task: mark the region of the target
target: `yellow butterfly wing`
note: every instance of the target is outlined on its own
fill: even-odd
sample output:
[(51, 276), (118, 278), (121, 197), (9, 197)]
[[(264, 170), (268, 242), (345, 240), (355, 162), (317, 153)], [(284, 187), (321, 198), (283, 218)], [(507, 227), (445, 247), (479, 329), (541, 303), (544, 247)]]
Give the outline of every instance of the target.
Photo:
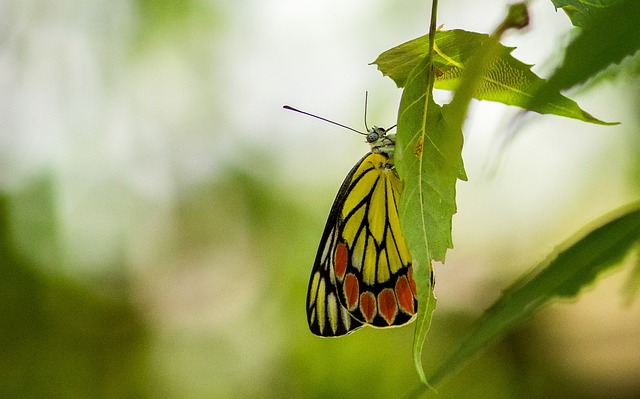
[(411, 260), (399, 223), (398, 202), (402, 184), (387, 154), (373, 152), (364, 156), (351, 170), (339, 190), (331, 210), (316, 257), (310, 280), (307, 301), (307, 313), (310, 330), (317, 335), (328, 337), (345, 335), (366, 324), (382, 328), (402, 325), (412, 321), (417, 311), (416, 290), (412, 275)]

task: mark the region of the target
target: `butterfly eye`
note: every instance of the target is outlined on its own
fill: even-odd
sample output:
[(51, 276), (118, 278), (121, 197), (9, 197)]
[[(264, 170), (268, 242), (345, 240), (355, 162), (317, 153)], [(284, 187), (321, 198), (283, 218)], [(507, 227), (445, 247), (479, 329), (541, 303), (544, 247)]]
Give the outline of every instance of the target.
[(373, 143), (375, 142), (385, 135), (386, 131), (385, 129), (378, 127), (374, 126), (369, 132), (367, 135), (366, 139), (368, 143)]

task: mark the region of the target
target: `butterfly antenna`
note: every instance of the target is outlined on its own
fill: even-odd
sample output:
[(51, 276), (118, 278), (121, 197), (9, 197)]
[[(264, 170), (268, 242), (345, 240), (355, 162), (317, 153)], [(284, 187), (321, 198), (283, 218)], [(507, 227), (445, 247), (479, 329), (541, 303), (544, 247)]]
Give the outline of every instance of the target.
[(329, 123), (342, 127), (362, 135), (367, 135), (367, 133), (364, 133), (350, 127), (333, 121), (319, 116), (314, 114), (309, 113), (295, 108), (288, 105), (284, 105), (283, 108), (289, 110), (293, 111), (322, 120)]
[(367, 111), (368, 105), (367, 107), (368, 97), (368, 91), (365, 91), (365, 96), (364, 115), (364, 121), (365, 127), (368, 133), (369, 129), (367, 123)]

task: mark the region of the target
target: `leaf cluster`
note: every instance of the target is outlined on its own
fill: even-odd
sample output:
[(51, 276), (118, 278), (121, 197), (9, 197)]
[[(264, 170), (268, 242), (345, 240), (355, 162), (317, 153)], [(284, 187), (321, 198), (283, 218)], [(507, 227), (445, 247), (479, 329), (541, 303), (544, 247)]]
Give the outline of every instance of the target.
[[(598, 224), (568, 241), (543, 264), (512, 286), (477, 322), (471, 333), (428, 380), (424, 374), (421, 363), (422, 348), (435, 306), (431, 276), (433, 260), (444, 262), (447, 249), (452, 248), (451, 222), (456, 210), (456, 181), (466, 179), (461, 151), (463, 144), (462, 126), (471, 99), (499, 102), (542, 114), (551, 114), (597, 124), (612, 125), (591, 115), (560, 92), (595, 78), (604, 70), (615, 68), (624, 58), (637, 55), (640, 44), (640, 3), (636, 0), (601, 0), (597, 6), (580, 0), (552, 0), (555, 7), (564, 10), (577, 31), (572, 42), (566, 47), (563, 64), (546, 80), (531, 72), (531, 67), (512, 56), (513, 49), (500, 44), (501, 35), (508, 29), (524, 27), (528, 20), (526, 3), (514, 5), (505, 19), (492, 35), (460, 30), (436, 30), (437, 1), (433, 2), (430, 34), (409, 41), (382, 53), (374, 62), (382, 73), (392, 79), (403, 91), (398, 117), (398, 129), (395, 162), (405, 186), (400, 205), (401, 224), (415, 264), (420, 306), (414, 341), (414, 363), (423, 382), (434, 388), (482, 350), (556, 298), (575, 296), (601, 273), (619, 262), (640, 240), (640, 201), (602, 218)], [(433, 98), (433, 88), (453, 91), (454, 97), (450, 104), (438, 105)]]

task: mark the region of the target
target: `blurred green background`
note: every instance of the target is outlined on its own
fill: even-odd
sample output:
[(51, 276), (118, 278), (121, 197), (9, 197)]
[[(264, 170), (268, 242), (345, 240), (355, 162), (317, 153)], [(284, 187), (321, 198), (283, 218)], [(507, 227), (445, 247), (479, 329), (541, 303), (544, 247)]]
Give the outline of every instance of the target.
[[(0, 8), (0, 396), (10, 398), (79, 398), (410, 397), (420, 385), (411, 360), (412, 327), (387, 330), (365, 329), (342, 339), (319, 339), (307, 330), (304, 299), (316, 249), (334, 194), (350, 167), (368, 150), (359, 136), (280, 109), (287, 103), (361, 129), (364, 92), (369, 91), (369, 124), (393, 125), (401, 92), (369, 64), (382, 51), (427, 31), (429, 2), (356, 1), (74, 0), (2, 0)], [(541, 261), (554, 247), (597, 216), (639, 197), (638, 76), (625, 71), (571, 95), (598, 118), (623, 122), (611, 128), (534, 114), (514, 120), (519, 110), (495, 104), (474, 102), (466, 129), (465, 162), (470, 182), (459, 182), (458, 214), (454, 218), (454, 250), (449, 252), (446, 265), (436, 265), (438, 306), (423, 358), (428, 372), (444, 359), (474, 321), (514, 279)], [(631, 296), (633, 258), (575, 301), (550, 307), (496, 345), (438, 390), (440, 398), (634, 398), (640, 396), (640, 304)], [(513, 53), (543, 75), (559, 63), (561, 46), (569, 40), (570, 22), (547, 1), (532, 1), (532, 25), (527, 32), (509, 35), (504, 42), (519, 48)], [(446, 27), (489, 32), (501, 21), (507, 1), (442, 1), (439, 19)]]

